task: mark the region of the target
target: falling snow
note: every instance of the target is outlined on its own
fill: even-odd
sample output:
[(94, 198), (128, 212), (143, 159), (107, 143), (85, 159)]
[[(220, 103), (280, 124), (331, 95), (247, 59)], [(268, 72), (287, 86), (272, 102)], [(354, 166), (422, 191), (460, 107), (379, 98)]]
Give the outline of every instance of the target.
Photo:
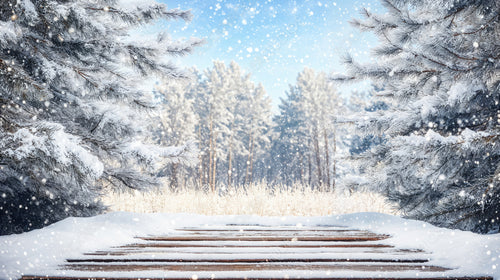
[[(236, 60), (243, 68), (252, 73), (252, 78), (257, 82), (262, 82), (276, 106), (289, 84), (305, 66), (328, 72), (342, 72), (344, 67), (339, 58), (342, 54), (349, 52), (361, 61), (369, 61), (369, 49), (377, 44), (372, 34), (362, 33), (347, 24), (350, 19), (359, 15), (359, 7), (368, 7), (372, 12), (382, 9), (379, 2), (357, 1), (332, 2), (296, 1), (264, 1), (260, 2), (240, 1), (217, 2), (211, 1), (181, 1), (165, 0), (169, 6), (193, 10), (195, 17), (185, 30), (179, 31), (174, 35), (181, 37), (198, 36), (206, 38), (207, 44), (191, 56), (179, 59), (179, 63), (188, 66), (194, 65), (201, 70), (211, 66), (213, 57), (227, 61)], [(178, 30), (175, 23), (169, 23), (169, 30)], [(261, 51), (259, 55), (249, 54), (257, 49)], [(365, 85), (345, 86), (351, 88), (359, 87), (365, 88)], [(357, 40), (345, 40), (354, 38)]]

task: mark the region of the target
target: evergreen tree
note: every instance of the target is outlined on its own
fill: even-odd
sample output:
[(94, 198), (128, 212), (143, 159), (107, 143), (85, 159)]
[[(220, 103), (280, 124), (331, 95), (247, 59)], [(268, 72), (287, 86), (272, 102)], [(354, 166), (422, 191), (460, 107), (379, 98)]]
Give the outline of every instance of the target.
[(2, 233), (18, 232), (42, 226), (69, 216), (87, 216), (99, 212), (102, 208), (97, 196), (104, 186), (142, 188), (155, 182), (151, 175), (168, 160), (173, 161), (188, 160), (193, 156), (190, 147), (164, 148), (144, 143), (143, 131), (147, 126), (144, 112), (151, 109), (153, 104), (150, 94), (139, 88), (145, 76), (182, 77), (183, 73), (166, 60), (165, 56), (186, 54), (200, 41), (194, 40), (175, 42), (162, 33), (156, 40), (137, 40), (128, 35), (128, 31), (159, 19), (190, 19), (190, 13), (176, 9), (168, 10), (165, 5), (153, 2), (108, 0), (86, 1), (47, 0), (4, 0), (0, 5), (0, 149), (0, 207), (2, 214), (0, 229)]
[(236, 92), (234, 91), (233, 82), (230, 71), (222, 61), (214, 61), (214, 67), (205, 71), (204, 76), (201, 82), (197, 96), (196, 105), (199, 116), (198, 131), (202, 154), (200, 165), (200, 186), (209, 186), (211, 191), (215, 191), (217, 180), (218, 162), (224, 159), (226, 144), (222, 140), (228, 133), (227, 129), (233, 118), (230, 104), (234, 104), (234, 96)]
[[(193, 107), (193, 100), (190, 95), (191, 87), (196, 86), (196, 82), (191, 82), (191, 79), (176, 81), (165, 81), (157, 88), (162, 98), (162, 102), (158, 117), (158, 124), (159, 128), (157, 133), (159, 137), (160, 144), (166, 146), (180, 146), (195, 139), (195, 134), (196, 116)], [(180, 187), (179, 183), (186, 181), (182, 178), (185, 170), (179, 162), (175, 162), (165, 167), (160, 173), (161, 177), (167, 176), (171, 190), (176, 190)], [(183, 167), (189, 168), (187, 165)]]
[(356, 120), (365, 117), (367, 112), (374, 112), (380, 110), (386, 110), (390, 107), (386, 102), (374, 97), (380, 90), (376, 86), (364, 91), (352, 91), (349, 96), (346, 106), (346, 113), (342, 120), (340, 120), (340, 125), (342, 132), (340, 135), (342, 145), (348, 149), (345, 154), (345, 160), (339, 175), (342, 176), (342, 188), (352, 193), (357, 190), (362, 190), (370, 181), (366, 179), (363, 175), (366, 171), (366, 163), (370, 161), (370, 154), (367, 150), (374, 149), (384, 141), (383, 135), (380, 135), (369, 129), (356, 130)]
[[(340, 114), (341, 101), (335, 89), (330, 81), (326, 79), (326, 75), (322, 72), (317, 73), (312, 69), (306, 68), (298, 75), (296, 88), (302, 97), (298, 104), (305, 115), (305, 125), (308, 130), (308, 136), (306, 140), (310, 148), (310, 153), (315, 171), (315, 179), (312, 183), (319, 186), (322, 190), (331, 190), (335, 187), (336, 165), (333, 157), (336, 149), (335, 116)], [(309, 176), (313, 175), (311, 169)]]
[(303, 143), (307, 133), (305, 123), (305, 114), (299, 106), (299, 101), (302, 98), (294, 86), (290, 86), (290, 90), (286, 92), (286, 98), (282, 98), (279, 107), (279, 114), (275, 115), (273, 119), (274, 125), (274, 136), (272, 139), (272, 160), (273, 172), (269, 181), (274, 182), (281, 182), (288, 186), (298, 183), (306, 183), (307, 161), (306, 155), (307, 149), (307, 143)]
[(200, 78), (200, 85), (197, 90), (195, 104), (199, 122), (196, 128), (202, 154), (199, 169), (199, 181), (201, 186), (208, 185), (213, 192), (218, 185), (247, 184), (253, 181), (254, 165), (256, 161), (263, 162), (266, 153), (261, 151), (269, 140), (268, 132), (271, 120), (271, 114), (270, 101), (261, 85), (256, 88), (249, 75), (244, 73), (236, 62), (232, 61), (228, 67), (222, 61), (214, 61), (214, 67), (206, 70), (204, 76)]
[(250, 74), (244, 74), (237, 62), (232, 61), (227, 69), (225, 82), (227, 86), (226, 98), (227, 104), (225, 105), (228, 110), (228, 117), (227, 122), (222, 125), (223, 131), (221, 139), (222, 150), (226, 152), (223, 159), (220, 163), (223, 165), (219, 176), (224, 179), (227, 175), (227, 186), (231, 187), (233, 183), (239, 184), (239, 178), (242, 177), (244, 165), (239, 161), (245, 149), (241, 133), (245, 119), (243, 113), (249, 104), (247, 102), (249, 94), (253, 89), (254, 85), (250, 80)]
[(316, 72), (312, 69), (306, 68), (298, 75), (295, 87), (291, 85), (286, 99), (281, 99), (280, 112), (274, 119), (277, 139), (273, 139), (273, 152), (275, 161), (274, 165), (280, 170), (275, 176), (287, 185), (298, 183), (311, 186), (316, 186), (323, 190), (334, 190), (336, 181), (336, 164), (335, 159), (336, 145), (335, 119), (341, 110), (342, 104), (341, 100), (332, 84), (323, 72)]
[[(271, 106), (270, 98), (267, 95), (263, 86), (260, 83), (255, 89), (248, 91), (242, 100), (240, 113), (242, 121), (240, 133), (240, 138), (245, 148), (244, 154), (246, 155), (245, 163), (246, 167), (244, 185), (250, 184), (256, 180), (264, 179), (266, 172), (265, 159), (267, 156), (267, 151), (270, 147), (270, 129), (272, 125)], [(254, 175), (261, 173), (258, 177)]]
[(377, 63), (370, 65), (360, 65), (348, 57), (346, 61), (350, 75), (336, 78), (343, 80), (371, 79), (385, 88), (381, 93), (394, 102), (388, 111), (377, 111), (360, 124), (365, 127), (374, 127), (389, 139), (371, 155), (371, 181), (393, 201), (398, 203), (403, 213), (408, 217), (426, 220), (438, 225), (482, 232), (498, 231), (500, 223), (500, 149), (499, 117), (500, 107), (500, 3), (496, 0), (447, 0), (383, 0), (387, 14), (373, 14), (365, 9), (365, 20), (354, 20), (353, 24), (363, 30), (374, 32), (379, 38), (380, 44), (374, 51)]

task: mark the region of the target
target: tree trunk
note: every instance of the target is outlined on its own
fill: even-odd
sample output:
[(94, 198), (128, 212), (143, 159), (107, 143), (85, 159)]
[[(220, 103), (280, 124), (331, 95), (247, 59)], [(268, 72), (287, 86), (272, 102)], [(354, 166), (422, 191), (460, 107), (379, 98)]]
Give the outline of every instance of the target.
[(322, 169), (320, 156), (319, 143), (319, 136), (318, 129), (315, 125), (313, 132), (313, 141), (315, 153), (315, 158), (317, 167), (318, 181), (320, 189), (321, 190), (323, 190), (322, 174), (321, 169)]
[(253, 165), (254, 149), (254, 139), (253, 134), (251, 140), (251, 144), (250, 161), (250, 178), (249, 182), (252, 183), (253, 181)]
[(214, 133), (213, 128), (214, 126), (212, 118), (210, 116), (210, 123), (209, 130), (210, 130), (209, 134), (208, 153), (208, 183), (210, 187), (210, 191), (211, 189), (213, 192), (212, 185), (212, 170), (213, 150), (213, 135)]
[(227, 173), (228, 179), (228, 190), (231, 186), (232, 180), (232, 148), (233, 134), (231, 133), (229, 144), (228, 159), (228, 169)]
[(216, 174), (216, 163), (217, 159), (216, 152), (216, 135), (214, 135), (213, 144), (213, 150), (212, 157), (213, 155), (212, 164), (213, 164), (212, 171), (211, 189), (214, 193), (215, 192)]
[(173, 163), (171, 166), (171, 172), (170, 189), (173, 191), (177, 191), (179, 186), (178, 181), (178, 163)]
[(335, 190), (336, 184), (336, 159), (335, 161), (336, 149), (337, 145), (336, 144), (336, 126), (334, 123), (333, 130), (333, 150), (332, 159), (333, 169), (332, 180), (333, 178), (332, 185), (332, 189)]
[[(203, 184), (204, 170), (203, 166), (204, 158), (202, 153), (200, 153), (199, 156), (199, 188), (202, 188)], [(198, 141), (199, 151), (202, 151), (202, 147), (201, 128), (201, 124), (198, 129)]]
[(248, 146), (248, 151), (249, 153), (247, 157), (246, 167), (245, 180), (245, 185), (248, 185), (249, 180), (250, 168), (250, 163), (252, 151), (252, 143), (253, 135), (250, 135)]
[(325, 127), (323, 130), (324, 137), (325, 153), (325, 158), (326, 162), (325, 164), (327, 177), (326, 180), (326, 186), (328, 191), (332, 191), (330, 183), (331, 181), (330, 174), (330, 170), (329, 153), (329, 149), (327, 133)]
[(299, 157), (299, 164), (300, 172), (300, 176), (299, 180), (302, 185), (305, 183), (304, 180), (305, 175), (304, 172), (305, 172), (304, 170), (303, 155), (301, 155), (298, 153), (296, 153), (296, 156)]
[[(308, 173), (309, 177), (308, 184), (311, 188), (312, 186), (312, 163), (311, 154), (309, 151), (308, 156)], [(310, 145), (309, 146), (310, 148)]]

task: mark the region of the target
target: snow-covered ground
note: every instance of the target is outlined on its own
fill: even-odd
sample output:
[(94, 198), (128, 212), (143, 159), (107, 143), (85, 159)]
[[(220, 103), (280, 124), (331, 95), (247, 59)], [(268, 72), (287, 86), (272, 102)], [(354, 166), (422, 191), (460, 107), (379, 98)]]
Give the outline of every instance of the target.
[(500, 280), (500, 234), (488, 235), (480, 235), (468, 232), (438, 228), (427, 223), (403, 219), (399, 217), (377, 213), (362, 213), (334, 216), (312, 217), (271, 217), (249, 216), (206, 216), (187, 214), (144, 214), (120, 212), (116, 212), (89, 218), (69, 218), (45, 228), (22, 234), (5, 236), (0, 236), (0, 279), (15, 279), (21, 276), (53, 272), (56, 267), (66, 259), (79, 257), (84, 253), (135, 242), (134, 236), (172, 233), (176, 228), (209, 225), (240, 224), (326, 226), (347, 226), (358, 229), (365, 229), (378, 233), (391, 234), (392, 238), (383, 241), (383, 243), (395, 245), (401, 248), (419, 248), (432, 253), (432, 264), (456, 269), (444, 273), (439, 271), (439, 276), (453, 275), (482, 276), (493, 276)]

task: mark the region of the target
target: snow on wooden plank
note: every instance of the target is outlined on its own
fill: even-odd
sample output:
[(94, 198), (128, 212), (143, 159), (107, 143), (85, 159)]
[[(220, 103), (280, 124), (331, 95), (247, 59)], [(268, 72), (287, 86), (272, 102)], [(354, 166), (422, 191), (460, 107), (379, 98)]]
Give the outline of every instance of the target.
[[(355, 253), (368, 254), (391, 254), (395, 255), (415, 253), (424, 253), (424, 251), (420, 249), (399, 249), (384, 247), (380, 248), (374, 247), (352, 247), (344, 248), (340, 247), (324, 248), (319, 247), (311, 248), (293, 248), (271, 247), (250, 247), (215, 247), (210, 249), (210, 254), (243, 254), (250, 255), (266, 253), (277, 253), (296, 254), (298, 255), (310, 253), (316, 253), (320, 254), (324, 253), (347, 254)], [(129, 256), (134, 255), (151, 255), (172, 254), (187, 253), (196, 255), (197, 254), (207, 255), (207, 251), (202, 248), (197, 247), (171, 248), (154, 248), (129, 248), (114, 250), (99, 251), (83, 254), (87, 256), (121, 256), (125, 255)]]
[[(406, 277), (401, 278), (391, 277), (327, 277), (302, 277), (301, 280), (346, 280), (494, 280), (493, 277), (431, 277), (433, 278), (425, 277), (414, 278)], [(125, 277), (96, 277), (92, 278), (80, 277), (70, 277), (66, 276), (62, 277), (40, 276), (28, 276), (30, 275), (21, 277), (21, 280), (146, 280), (144, 279), (153, 280), (185, 280), (190, 278), (182, 277), (171, 277), (167, 278), (163, 277), (154, 278), (154, 277), (143, 278)], [(205, 280), (236, 280), (239, 278), (231, 277), (214, 277), (211, 276), (207, 277), (191, 277), (190, 279)], [(250, 278), (241, 278), (239, 279), (252, 280), (283, 280), (283, 277), (266, 277)]]
[[(234, 225), (236, 226), (224, 226), (191, 228), (183, 228), (166, 235), (137, 237), (138, 243), (87, 253), (84, 257), (68, 259), (59, 268), (62, 273), (71, 277), (63, 277), (56, 273), (55, 277), (25, 276), (21, 280), (98, 279), (187, 279), (191, 277), (179, 277), (180, 273), (184, 275), (196, 275), (196, 279), (201, 280), (206, 273), (217, 273), (206, 279), (284, 279), (280, 274), (284, 271), (290, 272), (290, 278), (315, 279), (341, 279), (346, 273), (350, 275), (349, 279), (369, 279), (365, 275), (379, 275), (383, 272), (388, 276), (380, 279), (412, 279), (405, 276), (418, 274), (418, 279), (442, 279), (433, 277), (452, 269), (432, 264), (432, 254), (419, 249), (396, 248), (392, 245), (382, 243), (391, 236), (384, 234), (376, 234), (369, 231), (335, 227), (324, 228), (319, 227), (270, 226), (266, 227)], [(472, 279), (490, 280), (490, 277), (447, 277), (446, 280), (455, 279), (467, 280)], [(313, 275), (324, 275), (321, 273), (334, 273), (330, 276), (317, 278), (306, 276), (302, 273)], [(233, 275), (228, 278), (223, 275)], [(251, 274), (259, 272), (264, 274)]]
[(343, 243), (325, 242), (312, 242), (304, 243), (294, 242), (266, 244), (265, 242), (258, 243), (256, 242), (247, 242), (243, 241), (237, 242), (213, 242), (209, 241), (199, 242), (194, 241), (192, 242), (160, 242), (138, 243), (121, 246), (120, 248), (181, 248), (185, 247), (194, 248), (239, 248), (243, 247), (262, 248), (270, 247), (289, 248), (350, 248), (354, 247), (365, 248), (390, 248), (395, 247), (387, 244), (365, 243), (364, 244), (358, 243), (351, 243), (341, 242)]
[(134, 264), (75, 264), (63, 266), (68, 270), (112, 272), (116, 271), (146, 271), (150, 270), (161, 271), (191, 271), (195, 272), (203, 271), (207, 272), (230, 271), (260, 271), (264, 270), (271, 271), (293, 270), (297, 271), (306, 270), (321, 270), (334, 272), (345, 270), (356, 272), (354, 271), (387, 272), (399, 272), (404, 271), (427, 272), (442, 272), (450, 269), (437, 266), (428, 265), (392, 264), (381, 264), (367, 263), (363, 264), (339, 263), (319, 264), (275, 263), (251, 263), (221, 264), (217, 263), (197, 264), (189, 263), (191, 264), (144, 264), (136, 263)]
[(301, 231), (297, 230), (290, 231), (286, 230), (274, 230), (270, 231), (264, 230), (231, 230), (226, 230), (181, 230), (180, 233), (184, 233), (192, 235), (225, 236), (243, 236), (247, 235), (258, 236), (294, 236), (301, 235), (314, 236), (337, 235), (372, 235), (372, 233), (368, 231), (362, 230), (345, 230), (347, 229), (339, 230), (305, 230)]
[(333, 232), (356, 231), (360, 231), (360, 230), (344, 227), (334, 226), (336, 227), (304, 227), (300, 226), (290, 227), (259, 227), (227, 226), (223, 227), (217, 226), (219, 227), (187, 227), (177, 230), (182, 231), (190, 231), (219, 232), (231, 232), (235, 231), (258, 232), (269, 232), (273, 231), (290, 232), (302, 232), (306, 231), (327, 232)]
[(135, 262), (173, 263), (181, 262), (198, 263), (204, 262), (217, 263), (261, 263), (284, 262), (308, 263), (317, 262), (360, 262), (393, 263), (425, 263), (429, 261), (428, 259), (411, 259), (389, 258), (382, 258), (378, 259), (374, 258), (299, 258), (228, 258), (224, 259), (204, 258), (195, 259), (191, 258), (183, 258), (181, 259), (173, 257), (174, 258), (100, 258), (78, 259), (67, 259), (67, 263), (81, 263), (85, 262), (90, 263), (126, 263)]
[(343, 241), (347, 242), (354, 241), (373, 241), (382, 240), (390, 237), (387, 235), (381, 235), (373, 234), (371, 235), (356, 235), (334, 236), (299, 236), (295, 237), (285, 236), (215, 236), (165, 236), (143, 237), (137, 237), (140, 239), (148, 241), (289, 241), (293, 242), (300, 241)]
[[(52, 277), (50, 276), (23, 276), (20, 280), (142, 280), (146, 279), (153, 280), (184, 280), (188, 279), (207, 280), (232, 280), (243, 279), (250, 280), (254, 279), (267, 280), (283, 280), (283, 277), (268, 277), (248, 278), (240, 277), (242, 278), (230, 277), (214, 277), (210, 276), (206, 277), (193, 277), (189, 278), (183, 277), (171, 277), (167, 278), (163, 277), (149, 277), (145, 278), (131, 277), (95, 277), (91, 278), (83, 277), (57, 276)], [(433, 278), (425, 277), (382, 277), (327, 277), (301, 277), (302, 280), (376, 280), (493, 280), (493, 277), (431, 277)]]

